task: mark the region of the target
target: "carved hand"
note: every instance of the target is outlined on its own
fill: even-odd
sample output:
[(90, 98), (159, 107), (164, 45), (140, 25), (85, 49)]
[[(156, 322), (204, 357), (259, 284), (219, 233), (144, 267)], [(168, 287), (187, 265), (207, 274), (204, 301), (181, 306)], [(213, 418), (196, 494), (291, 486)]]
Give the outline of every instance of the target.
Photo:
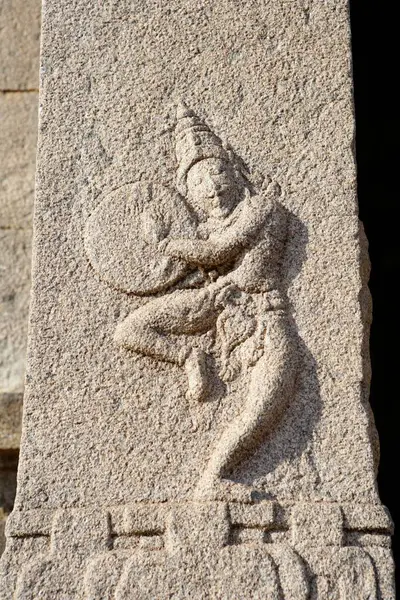
[(170, 241), (167, 237), (159, 242), (158, 247), (159, 251), (164, 254), (167, 254), (167, 247)]
[(159, 242), (158, 247), (159, 251), (168, 256), (179, 258), (190, 261), (192, 256), (195, 254), (195, 246), (192, 240), (180, 238), (170, 239), (172, 238), (166, 238)]
[(161, 217), (154, 212), (155, 211), (147, 210), (141, 214), (142, 232), (143, 238), (150, 244), (157, 243), (160, 239), (165, 238), (168, 233), (168, 228)]
[(169, 256), (185, 260), (190, 263), (211, 266), (219, 263), (218, 257), (216, 256), (217, 248), (214, 244), (200, 240), (195, 240), (180, 238), (169, 239), (162, 240), (158, 246), (160, 251)]
[(193, 251), (195, 247), (192, 240), (178, 238), (168, 240), (164, 248), (165, 254), (179, 258), (187, 258), (187, 255), (193, 254)]
[(215, 297), (215, 304), (217, 308), (221, 307), (222, 308), (229, 304), (235, 304), (235, 299), (240, 295), (240, 291), (238, 287), (234, 284), (229, 283), (228, 285), (219, 290)]

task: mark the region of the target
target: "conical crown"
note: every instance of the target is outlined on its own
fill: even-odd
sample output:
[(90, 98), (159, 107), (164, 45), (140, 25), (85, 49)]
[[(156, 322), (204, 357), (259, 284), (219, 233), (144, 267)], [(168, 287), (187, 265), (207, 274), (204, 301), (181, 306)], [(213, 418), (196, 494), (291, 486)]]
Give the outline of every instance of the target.
[(228, 154), (224, 148), (221, 139), (211, 131), (207, 124), (202, 121), (192, 110), (188, 108), (184, 102), (180, 102), (177, 107), (177, 122), (175, 130), (176, 142), (176, 155), (178, 163), (177, 178), (177, 189), (182, 195), (186, 195), (187, 191), (186, 181), (187, 173), (193, 165), (201, 160), (209, 158), (218, 158), (228, 162), (229, 158)]

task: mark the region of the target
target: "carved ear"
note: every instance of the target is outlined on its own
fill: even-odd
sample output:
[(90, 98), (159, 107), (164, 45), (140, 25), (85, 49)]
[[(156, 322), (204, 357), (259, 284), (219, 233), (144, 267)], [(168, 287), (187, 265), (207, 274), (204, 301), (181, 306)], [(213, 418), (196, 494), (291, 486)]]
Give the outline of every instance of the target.
[(282, 189), (278, 182), (275, 181), (270, 179), (268, 185), (264, 186), (263, 189), (265, 196), (274, 200), (282, 196)]
[(238, 177), (242, 179), (245, 186), (251, 193), (255, 193), (257, 187), (254, 183), (249, 168), (240, 156), (238, 156), (234, 149), (230, 144), (225, 142), (224, 147), (228, 155), (231, 164)]
[(230, 161), (236, 170), (238, 170), (242, 175), (244, 177), (248, 178), (250, 175), (250, 170), (242, 158), (238, 156), (233, 147), (227, 142), (225, 142), (224, 147), (229, 157)]
[(283, 197), (283, 191), (281, 185), (268, 173), (264, 174), (260, 177), (261, 182), (258, 188), (259, 192), (263, 194), (263, 196), (268, 197), (275, 200)]

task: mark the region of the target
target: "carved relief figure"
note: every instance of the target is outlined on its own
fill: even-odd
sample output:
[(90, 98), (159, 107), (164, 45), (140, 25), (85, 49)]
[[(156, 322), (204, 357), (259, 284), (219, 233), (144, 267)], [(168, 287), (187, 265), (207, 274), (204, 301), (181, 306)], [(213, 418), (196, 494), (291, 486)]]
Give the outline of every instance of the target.
[[(165, 237), (159, 241), (158, 248), (166, 257), (183, 261), (186, 267), (178, 289), (150, 301), (130, 314), (116, 329), (115, 340), (118, 345), (183, 367), (187, 375), (188, 395), (193, 402), (201, 402), (208, 399), (210, 392), (206, 352), (193, 343), (194, 337), (213, 330), (219, 340), (220, 375), (226, 382), (235, 379), (238, 365), (232, 359), (236, 347), (252, 335), (253, 344), (245, 349), (241, 360), (246, 362), (248, 388), (243, 398), (243, 410), (236, 420), (229, 425), (216, 445), (196, 490), (197, 499), (227, 498), (230, 489), (233, 497), (240, 486), (229, 484), (224, 475), (257, 447), (268, 434), (292, 396), (297, 367), (295, 339), (290, 331), (285, 299), (280, 287), (280, 266), (285, 243), (285, 220), (277, 202), (279, 187), (271, 182), (262, 195), (253, 194), (246, 178), (235, 165), (220, 139), (183, 103), (178, 106), (176, 131), (177, 187), (187, 219), (185, 237)], [(144, 227), (157, 229), (156, 217), (149, 212), (144, 219)], [(238, 499), (250, 499), (250, 491), (246, 489), (236, 493)], [(158, 225), (161, 239), (165, 234), (162, 226)]]

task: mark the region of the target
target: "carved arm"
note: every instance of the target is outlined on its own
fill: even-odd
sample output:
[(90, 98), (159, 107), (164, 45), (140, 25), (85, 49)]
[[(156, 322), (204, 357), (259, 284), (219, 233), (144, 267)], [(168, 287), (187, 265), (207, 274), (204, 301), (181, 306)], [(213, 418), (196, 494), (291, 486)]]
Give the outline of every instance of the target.
[(239, 249), (238, 245), (232, 241), (230, 245), (226, 244), (222, 245), (211, 240), (204, 241), (200, 240), (182, 239), (173, 239), (166, 244), (165, 251), (167, 255), (182, 259), (188, 262), (208, 267), (219, 265), (235, 255)]
[(167, 255), (182, 259), (188, 262), (208, 267), (220, 265), (233, 258), (244, 248), (252, 246), (259, 230), (263, 225), (271, 212), (272, 206), (270, 202), (266, 207), (263, 199), (253, 198), (246, 202), (238, 219), (225, 233), (210, 236), (206, 241), (194, 239), (174, 239), (161, 242), (160, 247)]

